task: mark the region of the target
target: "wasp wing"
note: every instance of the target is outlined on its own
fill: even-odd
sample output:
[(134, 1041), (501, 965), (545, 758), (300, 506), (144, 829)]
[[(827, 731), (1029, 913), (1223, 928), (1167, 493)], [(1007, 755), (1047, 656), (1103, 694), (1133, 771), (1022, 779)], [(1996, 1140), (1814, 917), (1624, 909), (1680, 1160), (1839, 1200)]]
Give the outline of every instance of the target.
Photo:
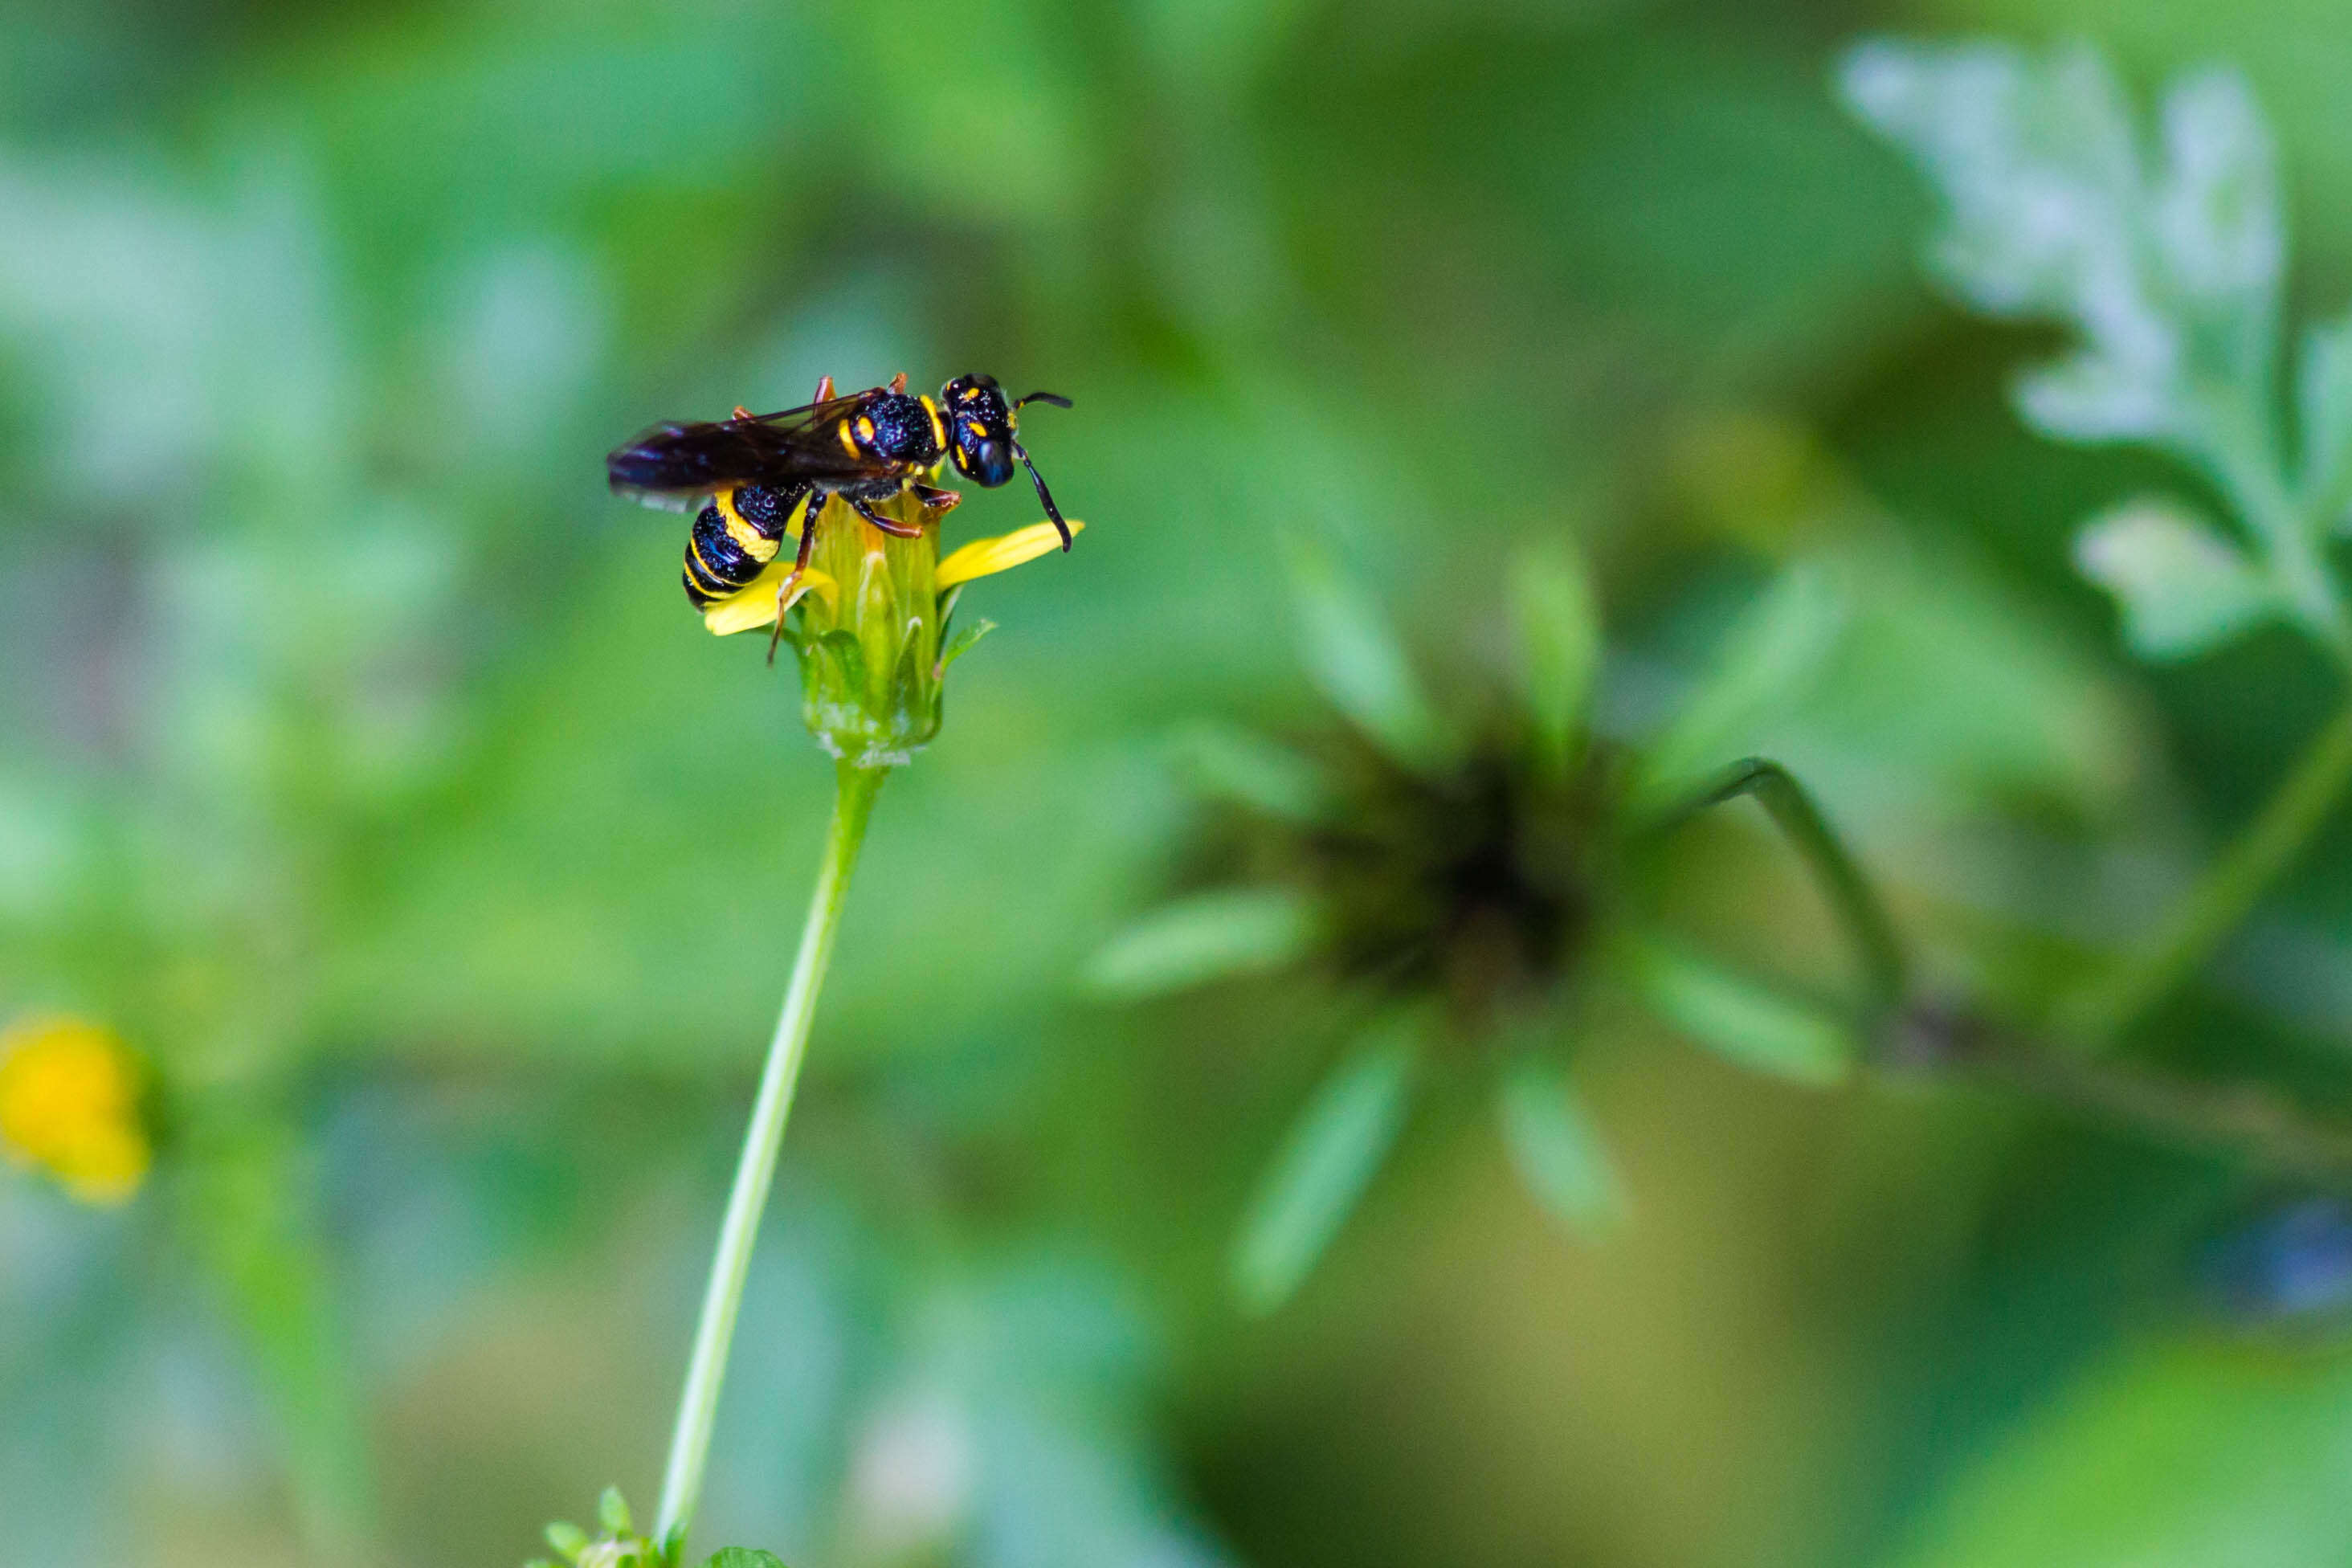
[(864, 478), (873, 466), (853, 457), (840, 440), (842, 424), (883, 394), (878, 388), (769, 415), (710, 423), (667, 423), (651, 427), (607, 455), (608, 479), (613, 490), (653, 504), (676, 506), (730, 487), (748, 484), (782, 485), (808, 479)]

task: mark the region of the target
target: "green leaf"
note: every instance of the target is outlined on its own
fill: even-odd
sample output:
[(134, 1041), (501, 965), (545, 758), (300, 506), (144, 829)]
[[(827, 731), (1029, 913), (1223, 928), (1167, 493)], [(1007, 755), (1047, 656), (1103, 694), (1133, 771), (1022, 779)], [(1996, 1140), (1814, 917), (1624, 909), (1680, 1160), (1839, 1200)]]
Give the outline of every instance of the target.
[(2063, 321), (2079, 333), (2079, 352), (2022, 378), (2018, 393), (2023, 416), (2047, 436), (2074, 441), (2142, 440), (2210, 453), (2244, 438), (2218, 416), (2216, 393), (2237, 412), (2267, 406), (2284, 247), (2271, 141), (2251, 96), (2236, 75), (2210, 68), (2179, 79), (2165, 98), (2158, 166), (2144, 169), (2127, 105), (2112, 72), (2095, 52), (2077, 47), (2038, 57), (2002, 45), (1922, 46), (1875, 40), (1849, 53), (1841, 74), (1845, 99), (1859, 116), (1907, 152), (1943, 195), (1946, 219), (1930, 249), (1933, 268), (1960, 298), (1990, 315)]
[(621, 1536), (633, 1532), (633, 1523), (629, 1508), (617, 1486), (608, 1486), (600, 1496), (598, 1518), (603, 1530), (609, 1535)]
[(1174, 764), (1198, 794), (1290, 823), (1313, 824), (1325, 819), (1331, 791), (1320, 767), (1305, 756), (1246, 731), (1206, 722), (1186, 728), (1173, 742)]
[(1520, 675), (1528, 708), (1547, 762), (1556, 772), (1564, 770), (1581, 753), (1593, 685), (1601, 659), (1601, 626), (1592, 589), (1580, 559), (1568, 550), (1552, 547), (1529, 550), (1518, 561), (1513, 583)]
[(999, 624), (985, 618), (982, 618), (955, 636), (940, 657), (939, 667), (943, 673), (982, 638), (996, 629)]
[(1135, 998), (1169, 994), (1214, 980), (1277, 970), (1297, 960), (1318, 931), (1313, 904), (1305, 895), (1286, 888), (1222, 889), (1186, 898), (1152, 911), (1106, 943), (1085, 967), (1083, 979), (1090, 989), (1110, 997)]
[(1522, 1180), (1550, 1214), (1569, 1226), (1590, 1235), (1604, 1232), (1620, 1224), (1625, 1216), (1624, 1192), (1596, 1129), (1565, 1071), (1556, 1062), (1529, 1054), (1510, 1064), (1498, 1086), (1497, 1109), (1507, 1145)]
[(2342, 526), (2352, 490), (2352, 315), (2337, 321), (2312, 327), (2305, 335), (2298, 366), (2297, 402), (2300, 426), (2303, 494), (2316, 521), (2326, 526)]
[(1763, 723), (1790, 709), (1810, 686), (1836, 644), (1848, 615), (1844, 597), (1820, 569), (1802, 563), (1790, 567), (1727, 632), (1708, 672), (1687, 697), (1679, 714), (1647, 748), (1641, 761), (1634, 792), (1636, 807), (1655, 809), (1672, 801), (1715, 770), (1754, 748)]
[(1266, 1312), (1286, 1301), (1307, 1277), (1359, 1201), (1403, 1124), (1416, 1042), (1408, 1024), (1393, 1020), (1358, 1047), (1318, 1089), (1292, 1129), (1242, 1225), (1232, 1264), (1232, 1284), (1244, 1309)]
[(1679, 947), (1654, 938), (1631, 938), (1625, 942), (1622, 958), (1628, 978), (1652, 1011), (1696, 1042), (1740, 1066), (1809, 1085), (1832, 1085), (1849, 1075), (1857, 1047), (1850, 1028), (1831, 1015)]
[(557, 1521), (547, 1526), (543, 1534), (550, 1544), (565, 1558), (575, 1561), (592, 1542), (585, 1531), (569, 1521)]
[(1895, 1560), (1903, 1568), (2251, 1568), (2352, 1562), (2352, 1513), (2342, 1498), (2347, 1409), (2352, 1409), (2352, 1366), (2318, 1345), (2256, 1345), (2199, 1335), (2185, 1342), (2130, 1346), (2008, 1430), (2005, 1437), (1944, 1491), (1916, 1533), (1916, 1548)]
[(2207, 526), (2184, 506), (2159, 497), (2131, 501), (2087, 523), (2077, 536), (2074, 555), (2079, 571), (2115, 597), (2121, 610), (2125, 640), (2140, 658), (2158, 661), (2184, 658), (2218, 647), (2284, 612), (2285, 607), (2268, 578), (2233, 543)]
[(763, 1550), (730, 1547), (719, 1551), (707, 1560), (704, 1568), (785, 1568), (785, 1564), (776, 1556)]
[(1402, 763), (1423, 769), (1441, 764), (1452, 754), (1453, 742), (1413, 672), (1391, 622), (1320, 548), (1300, 542), (1292, 549), (1294, 590), (1299, 618), (1301, 655), (1310, 677), (1347, 719)]

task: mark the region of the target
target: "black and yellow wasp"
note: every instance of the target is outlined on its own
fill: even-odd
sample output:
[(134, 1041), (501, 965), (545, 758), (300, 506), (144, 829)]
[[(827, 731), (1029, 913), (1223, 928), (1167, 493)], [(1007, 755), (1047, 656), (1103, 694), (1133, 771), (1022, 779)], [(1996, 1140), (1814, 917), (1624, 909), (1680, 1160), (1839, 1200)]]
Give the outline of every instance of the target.
[[(966, 478), (991, 489), (1009, 481), (1016, 459), (1028, 468), (1044, 508), (1068, 550), (1072, 534), (1016, 433), (1018, 409), (1034, 401), (1069, 408), (1070, 400), (1042, 391), (1010, 400), (992, 376), (971, 374), (948, 382), (938, 398), (907, 393), (904, 374), (887, 385), (836, 397), (830, 375), (821, 381), (812, 404), (756, 416), (739, 406), (731, 418), (717, 423), (667, 423), (652, 427), (608, 456), (608, 477), (614, 490), (656, 504), (709, 500), (698, 514), (685, 556), (684, 584), (689, 599), (699, 607), (748, 585), (779, 552), (781, 542), (803, 507), (812, 524), (829, 497), (837, 497), (867, 522), (887, 533), (908, 537), (918, 531), (875, 510), (874, 504), (912, 489), (925, 503), (944, 510), (960, 498), (929, 485), (945, 458)], [(806, 568), (816, 529), (803, 525), (795, 570)]]

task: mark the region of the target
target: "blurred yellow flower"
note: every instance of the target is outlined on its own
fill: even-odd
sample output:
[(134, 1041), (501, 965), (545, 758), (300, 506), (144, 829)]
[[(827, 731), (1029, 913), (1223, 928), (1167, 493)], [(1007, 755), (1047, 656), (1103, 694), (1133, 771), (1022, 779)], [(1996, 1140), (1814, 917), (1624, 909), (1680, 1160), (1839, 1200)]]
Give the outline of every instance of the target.
[[(1051, 522), (1039, 522), (1004, 535), (971, 542), (937, 562), (936, 588), (942, 593), (970, 581), (1005, 571), (1060, 549), (1059, 534)], [(778, 561), (740, 591), (703, 607), (707, 628), (715, 635), (724, 636), (772, 626), (778, 618), (780, 591), (793, 569), (791, 561)], [(835, 576), (813, 567), (803, 571), (783, 605), (786, 609), (803, 595), (814, 591), (831, 602), (838, 592)], [(1080, 520), (1067, 521), (1073, 535), (1087, 527)], [(882, 546), (876, 541), (867, 542), (878, 552)]]
[(141, 1071), (128, 1047), (112, 1031), (68, 1015), (26, 1016), (0, 1032), (0, 1150), (15, 1164), (44, 1170), (80, 1201), (106, 1206), (124, 1203), (136, 1192), (151, 1163), (151, 1149), (141, 1114)]

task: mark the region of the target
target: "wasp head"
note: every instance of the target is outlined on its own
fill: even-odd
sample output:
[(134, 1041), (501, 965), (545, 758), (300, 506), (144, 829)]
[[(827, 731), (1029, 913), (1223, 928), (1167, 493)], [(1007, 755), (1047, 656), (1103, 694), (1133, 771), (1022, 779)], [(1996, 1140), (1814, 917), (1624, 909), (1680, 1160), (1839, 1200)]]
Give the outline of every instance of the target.
[(1019, 408), (1034, 400), (1068, 408), (1070, 400), (1050, 393), (1032, 393), (1017, 400), (1008, 399), (994, 377), (975, 374), (956, 378), (942, 388), (940, 402), (950, 428), (950, 453), (958, 473), (985, 488), (1000, 487), (1012, 478), (1016, 460), (1028, 468), (1046, 515), (1061, 529), (1066, 550), (1070, 533), (1035, 467), (1015, 436)]
[(966, 478), (984, 487), (994, 488), (1008, 482), (1014, 470), (1013, 433), (1016, 423), (1015, 412), (994, 377), (973, 374), (950, 381), (942, 390), (941, 405), (950, 426), (950, 453), (956, 469)]

